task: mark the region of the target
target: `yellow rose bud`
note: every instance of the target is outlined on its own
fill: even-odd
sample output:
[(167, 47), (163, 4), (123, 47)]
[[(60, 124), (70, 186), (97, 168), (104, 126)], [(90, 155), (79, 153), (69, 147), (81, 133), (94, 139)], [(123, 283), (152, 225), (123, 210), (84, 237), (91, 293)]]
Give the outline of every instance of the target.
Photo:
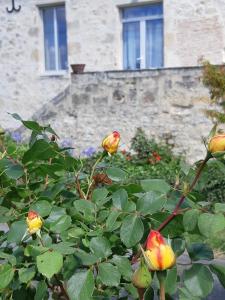
[(120, 140), (120, 136), (119, 132), (115, 131), (114, 132), (105, 138), (102, 143), (102, 146), (106, 152), (107, 151), (109, 154), (113, 154), (117, 152)]
[(139, 266), (135, 272), (133, 273), (132, 280), (133, 285), (137, 288), (147, 288), (151, 283), (152, 279), (151, 274), (148, 269), (148, 268), (142, 258), (140, 265)]
[(165, 270), (170, 268), (175, 264), (176, 260), (175, 254), (174, 254), (173, 250), (170, 245), (167, 244), (161, 234), (157, 231), (152, 230), (149, 235), (147, 239), (147, 243), (146, 250), (144, 253), (144, 256), (149, 267), (152, 271), (160, 271)]
[(220, 134), (222, 135), (217, 135), (213, 136), (209, 142), (208, 149), (210, 153), (220, 152), (225, 151), (225, 134)]
[(43, 223), (41, 219), (41, 218), (37, 212), (33, 211), (29, 211), (28, 214), (27, 218), (26, 219), (27, 224), (29, 233), (32, 234), (36, 233), (41, 228)]

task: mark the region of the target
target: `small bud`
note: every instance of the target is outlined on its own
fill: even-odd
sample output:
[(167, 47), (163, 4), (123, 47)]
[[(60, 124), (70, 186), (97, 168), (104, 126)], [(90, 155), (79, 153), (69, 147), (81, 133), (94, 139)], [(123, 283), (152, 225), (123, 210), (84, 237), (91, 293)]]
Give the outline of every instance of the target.
[(152, 279), (151, 274), (148, 269), (148, 268), (145, 263), (143, 259), (142, 258), (139, 266), (137, 270), (133, 273), (132, 280), (133, 285), (137, 288), (147, 288), (151, 283)]
[(113, 133), (108, 136), (103, 140), (102, 145), (103, 149), (110, 154), (113, 154), (117, 152), (120, 140), (120, 136), (119, 132), (115, 131)]
[(41, 218), (37, 212), (33, 211), (29, 211), (28, 214), (27, 218), (26, 219), (27, 224), (29, 233), (32, 234), (37, 233), (35, 232), (39, 231), (42, 226), (43, 223)]

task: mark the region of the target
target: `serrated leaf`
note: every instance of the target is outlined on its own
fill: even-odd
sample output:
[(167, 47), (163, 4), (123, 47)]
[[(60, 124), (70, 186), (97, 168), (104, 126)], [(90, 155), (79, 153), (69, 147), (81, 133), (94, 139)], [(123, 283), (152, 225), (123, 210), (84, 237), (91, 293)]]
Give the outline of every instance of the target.
[(132, 271), (131, 264), (128, 258), (122, 256), (114, 255), (111, 261), (113, 263), (116, 265), (119, 271), (124, 278), (128, 281), (130, 281), (133, 273)]
[(27, 224), (26, 226), (25, 220), (21, 220), (21, 221), (14, 222), (10, 227), (10, 229), (7, 235), (7, 238), (8, 242), (13, 242), (17, 243), (21, 242), (22, 239), (27, 229)]
[(107, 286), (118, 286), (120, 282), (121, 275), (117, 267), (109, 263), (100, 263), (98, 267), (98, 276), (102, 283)]
[(67, 215), (63, 215), (65, 216), (62, 216), (58, 219), (50, 224), (50, 230), (54, 232), (60, 233), (64, 231), (70, 227), (72, 222), (71, 217)]
[(225, 229), (225, 219), (223, 215), (221, 214), (217, 214), (215, 215), (207, 213), (203, 213), (205, 214), (201, 214), (198, 220), (198, 226), (200, 231), (204, 236), (208, 237), (212, 236), (216, 233)]
[(161, 179), (147, 179), (145, 180), (141, 180), (141, 185), (144, 191), (148, 192), (151, 191), (157, 191), (163, 193), (167, 193), (170, 189), (170, 187), (166, 181)]
[(49, 202), (45, 200), (40, 200), (42, 201), (37, 201), (37, 202), (31, 205), (30, 210), (34, 210), (34, 211), (38, 212), (41, 217), (45, 217), (49, 215), (51, 211), (52, 207), (52, 206)]
[(112, 194), (112, 199), (114, 207), (115, 207), (120, 210), (124, 210), (126, 207), (128, 200), (128, 195), (126, 190), (124, 189), (120, 189), (118, 190)]
[(50, 279), (53, 275), (58, 273), (61, 269), (63, 265), (63, 255), (55, 251), (48, 251), (43, 254), (38, 256), (37, 257), (37, 267), (39, 272), (43, 275)]
[(27, 268), (23, 268), (19, 269), (18, 275), (19, 273), (19, 278), (20, 282), (25, 283), (29, 282), (35, 275), (36, 271), (35, 272), (35, 267), (31, 267)]
[(114, 211), (110, 212), (110, 213), (106, 221), (106, 231), (112, 232), (115, 228), (117, 218), (120, 216), (120, 212)]
[(186, 231), (190, 232), (194, 230), (198, 223), (199, 211), (197, 209), (193, 209), (188, 211), (184, 214), (183, 219), (183, 224)]
[(90, 248), (95, 256), (99, 258), (106, 258), (112, 254), (112, 253), (109, 241), (106, 238), (102, 237), (95, 237), (91, 239), (90, 244)]
[(123, 220), (120, 232), (120, 236), (122, 241), (125, 245), (127, 248), (134, 246), (140, 241), (142, 237), (144, 232), (144, 227), (141, 218), (135, 215), (131, 215), (129, 216), (128, 216)]
[(185, 271), (184, 272), (184, 284), (185, 286), (190, 292), (193, 296), (198, 297), (204, 298), (212, 291), (213, 287), (213, 278), (211, 273), (207, 267), (203, 265), (198, 264), (194, 264), (191, 268)]
[(189, 245), (188, 244), (187, 249), (188, 253), (191, 259), (191, 260), (195, 261), (200, 260), (210, 260), (214, 259), (214, 255), (212, 250), (207, 244), (201, 243), (193, 243)]
[(110, 179), (117, 182), (122, 181), (126, 178), (126, 173), (122, 170), (118, 168), (112, 167), (113, 168), (108, 168), (106, 171), (106, 173)]
[(168, 270), (167, 273), (167, 274), (165, 282), (165, 289), (166, 293), (172, 295), (176, 293), (177, 287), (177, 268), (175, 267), (173, 268)]
[(93, 274), (91, 270), (87, 271), (83, 271), (75, 273), (69, 280), (67, 284), (67, 290), (70, 300), (80, 300), (84, 299), (86, 300), (90, 300), (94, 290), (94, 278)]
[(47, 286), (45, 282), (46, 281), (40, 281), (37, 286), (36, 290), (36, 294), (35, 295), (34, 300), (41, 300), (45, 299), (45, 295), (47, 294)]
[(0, 258), (2, 258), (8, 260), (8, 261), (12, 266), (16, 265), (16, 257), (13, 255), (8, 254), (3, 252), (4, 251), (0, 251)]
[(65, 255), (74, 254), (75, 252), (74, 244), (69, 242), (61, 242), (57, 244), (53, 244), (51, 245), (51, 249), (52, 249), (62, 254), (63, 255)]
[(0, 265), (0, 290), (6, 288), (9, 284), (13, 278), (14, 274), (14, 270), (11, 265), (7, 264), (2, 264), (4, 265)]
[(139, 198), (137, 201), (137, 210), (141, 212), (145, 215), (150, 214), (156, 213), (162, 209), (166, 201), (166, 196), (153, 191), (150, 191), (143, 195), (143, 197)]

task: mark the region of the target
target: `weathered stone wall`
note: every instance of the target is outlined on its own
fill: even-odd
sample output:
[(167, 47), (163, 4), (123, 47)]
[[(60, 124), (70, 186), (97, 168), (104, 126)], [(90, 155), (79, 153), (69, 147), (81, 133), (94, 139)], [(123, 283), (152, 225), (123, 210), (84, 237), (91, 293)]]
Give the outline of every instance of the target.
[(212, 125), (210, 121), (204, 116), (203, 109), (209, 108), (207, 101), (209, 96), (208, 91), (202, 84), (200, 80), (201, 74), (201, 68), (178, 68), (160, 70), (128, 72), (121, 71), (89, 73), (73, 76), (71, 89), (61, 97), (44, 106), (34, 117), (45, 123), (51, 123), (62, 139), (70, 139), (75, 149), (75, 153), (79, 154), (84, 149), (91, 146), (98, 147), (101, 143), (102, 138), (113, 130), (120, 130), (122, 137), (122, 148), (127, 148), (135, 132), (137, 127), (142, 127), (149, 136), (161, 140), (165, 140), (170, 144), (175, 146), (175, 153), (186, 154), (190, 161), (202, 158), (205, 150), (201, 140), (203, 136), (207, 136)]
[[(0, 125), (7, 128), (17, 126), (17, 124), (6, 112), (16, 112), (21, 114), (23, 118), (28, 119), (45, 104), (62, 93), (64, 89), (70, 85), (70, 70), (63, 75), (46, 76), (43, 67), (44, 60), (43, 53), (43, 43), (42, 22), (39, 9), (40, 5), (51, 5), (64, 2), (60, 0), (16, 0), (15, 3), (22, 6), (21, 12), (6, 13), (6, 6), (11, 6), (11, 1), (1, 1), (0, 18)], [(225, 36), (225, 0), (164, 0), (164, 55), (165, 67), (184, 66), (196, 65), (199, 57), (203, 55), (212, 62), (219, 64), (224, 60)], [(69, 65), (73, 63), (86, 63), (86, 71), (95, 71), (118, 70), (122, 69), (122, 28), (120, 8), (127, 5), (135, 5), (149, 3), (154, 0), (65, 0), (68, 32), (68, 45)], [(89, 75), (84, 75), (84, 79), (89, 81)]]

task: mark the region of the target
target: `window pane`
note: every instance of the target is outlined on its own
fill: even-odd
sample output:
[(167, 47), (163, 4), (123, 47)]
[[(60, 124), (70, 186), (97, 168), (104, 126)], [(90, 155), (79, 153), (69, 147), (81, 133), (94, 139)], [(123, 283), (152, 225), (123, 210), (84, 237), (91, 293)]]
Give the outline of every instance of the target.
[(130, 22), (128, 23), (124, 23), (123, 30), (123, 42), (124, 62), (124, 68), (127, 69), (139, 69), (140, 67), (140, 23), (138, 22)]
[(67, 69), (67, 31), (66, 26), (65, 11), (65, 7), (61, 6), (60, 6), (56, 8), (57, 27), (58, 39), (58, 59), (59, 69), (63, 70), (66, 69)]
[(48, 70), (54, 70), (56, 69), (55, 60), (55, 51), (54, 32), (54, 8), (44, 8), (43, 11), (44, 32), (44, 38), (45, 58), (45, 69)]
[(123, 9), (123, 19), (127, 19), (131, 18), (142, 17), (158, 15), (163, 15), (163, 7), (162, 3), (158, 3), (156, 4), (146, 5), (135, 7), (131, 7)]
[(146, 22), (146, 66), (147, 68), (151, 68), (162, 67), (163, 65), (163, 21), (161, 20), (152, 20)]

